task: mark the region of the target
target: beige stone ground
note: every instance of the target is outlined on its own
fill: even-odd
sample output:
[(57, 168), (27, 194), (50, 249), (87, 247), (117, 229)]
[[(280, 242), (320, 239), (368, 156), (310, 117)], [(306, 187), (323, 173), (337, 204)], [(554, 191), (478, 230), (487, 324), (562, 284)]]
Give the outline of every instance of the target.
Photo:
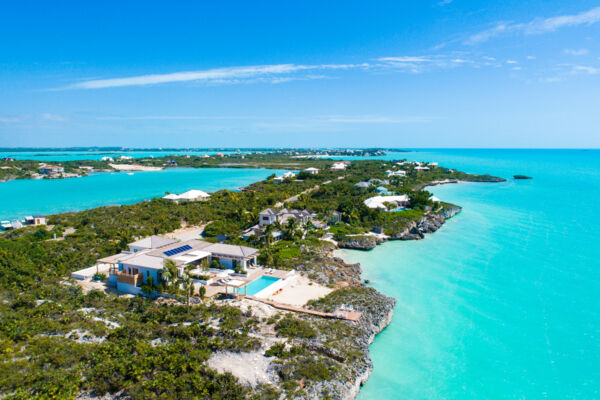
[(75, 280), (76, 284), (82, 287), (83, 293), (87, 293), (92, 290), (96, 290), (101, 291), (107, 293), (111, 292), (113, 293), (117, 293), (116, 289), (108, 286), (105, 282), (86, 280)]
[(269, 296), (269, 299), (279, 303), (282, 303), (297, 306), (304, 306), (308, 301), (320, 298), (330, 293), (333, 289), (328, 288), (315, 283), (311, 285), (309, 279), (299, 275), (296, 282), (284, 287), (280, 293), (275, 295)]
[(108, 164), (114, 169), (120, 171), (158, 171), (163, 169), (162, 167), (142, 166), (143, 165), (133, 164)]
[(166, 237), (183, 241), (194, 239), (200, 239), (204, 229), (205, 225), (199, 226), (191, 226), (178, 229), (170, 233), (163, 235)]
[(221, 373), (225, 372), (229, 372), (239, 379), (242, 384), (246, 384), (252, 386), (262, 383), (277, 383), (277, 378), (273, 372), (269, 371), (270, 359), (264, 356), (263, 350), (248, 353), (224, 352), (213, 353), (207, 362), (207, 365)]

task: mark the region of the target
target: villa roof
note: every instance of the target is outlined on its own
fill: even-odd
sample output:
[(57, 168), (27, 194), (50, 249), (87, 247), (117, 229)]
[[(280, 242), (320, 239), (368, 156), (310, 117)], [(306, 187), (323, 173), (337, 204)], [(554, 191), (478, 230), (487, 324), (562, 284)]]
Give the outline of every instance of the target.
[(168, 245), (176, 242), (176, 240), (155, 235), (148, 237), (128, 244), (129, 246), (140, 247), (148, 249), (153, 249)]
[(152, 256), (143, 252), (142, 254), (134, 254), (134, 256), (125, 260), (121, 260), (126, 264), (129, 265), (162, 270), (164, 267), (164, 259), (160, 257)]
[(267, 208), (259, 213), (259, 215), (277, 215), (277, 212), (274, 210), (270, 208)]
[(217, 255), (222, 255), (243, 258), (254, 256), (258, 253), (258, 250), (256, 249), (244, 246), (215, 243), (217, 244), (212, 244), (205, 249), (205, 250)]
[(380, 208), (384, 209), (388, 208), (383, 203), (408, 202), (410, 198), (406, 195), (396, 195), (394, 196), (376, 196), (365, 200), (364, 203), (367, 207), (374, 209), (375, 208)]
[(206, 198), (211, 196), (207, 193), (201, 190), (190, 190), (183, 193), (178, 196), (181, 199), (195, 199), (200, 197), (202, 198)]
[(117, 254), (116, 254), (99, 259), (96, 261), (99, 263), (115, 264), (119, 262), (119, 261), (127, 256), (132, 255), (129, 253), (119, 253)]

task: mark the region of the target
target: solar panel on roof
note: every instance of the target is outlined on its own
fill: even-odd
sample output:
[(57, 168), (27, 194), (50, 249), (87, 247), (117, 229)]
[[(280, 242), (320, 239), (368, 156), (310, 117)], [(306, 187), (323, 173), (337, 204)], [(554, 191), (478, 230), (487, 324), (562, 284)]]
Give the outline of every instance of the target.
[(182, 252), (189, 250), (190, 250), (193, 248), (189, 245), (183, 245), (185, 246), (178, 247), (164, 252), (165, 255), (169, 257)]

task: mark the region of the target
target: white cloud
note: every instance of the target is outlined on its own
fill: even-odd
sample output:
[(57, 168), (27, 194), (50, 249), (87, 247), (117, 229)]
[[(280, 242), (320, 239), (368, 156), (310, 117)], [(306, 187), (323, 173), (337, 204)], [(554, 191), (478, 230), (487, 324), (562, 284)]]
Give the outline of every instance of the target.
[(55, 114), (48, 113), (44, 113), (40, 115), (40, 117), (41, 119), (49, 121), (60, 122), (66, 121), (66, 118), (62, 116)]
[[(281, 82), (287, 75), (312, 70), (335, 70), (346, 69), (367, 68), (369, 64), (333, 64), (311, 65), (280, 64), (276, 65), (264, 65), (220, 68), (204, 70), (179, 72), (163, 74), (155, 74), (118, 78), (87, 80), (70, 85), (65, 89), (97, 89), (119, 87), (143, 86), (167, 83), (187, 82), (228, 83), (241, 83), (251, 79), (268, 78), (274, 83)], [(298, 79), (293, 77), (286, 77), (292, 79)]]
[(353, 124), (363, 124), (361, 123), (374, 124), (378, 123), (385, 124), (399, 124), (404, 123), (427, 122), (431, 120), (430, 118), (415, 116), (406, 116), (396, 117), (372, 115), (364, 115), (360, 116), (330, 116), (325, 119), (328, 122), (336, 123)]
[(572, 73), (584, 73), (588, 74), (593, 75), (600, 73), (600, 68), (588, 66), (580, 65), (572, 65), (572, 70), (571, 68)]
[(13, 123), (20, 122), (21, 120), (20, 118), (12, 117), (0, 117), (0, 123)]
[(429, 62), (432, 60), (428, 57), (422, 56), (401, 56), (399, 57), (383, 57), (376, 59), (379, 61), (385, 62), (400, 63), (416, 63)]
[(472, 35), (464, 41), (465, 44), (474, 45), (485, 42), (492, 38), (505, 34), (517, 32), (522, 32), (525, 34), (541, 34), (555, 31), (561, 28), (566, 27), (584, 25), (591, 25), (600, 22), (600, 6), (587, 11), (572, 15), (565, 15), (547, 18), (537, 18), (527, 23), (510, 23), (504, 22), (498, 23), (495, 27)]
[(507, 60), (506, 63), (509, 64), (516, 64), (519, 62), (515, 60)]
[(580, 48), (582, 49), (564, 49), (563, 52), (564, 54), (576, 56), (580, 56), (585, 55), (589, 53), (589, 50), (584, 48)]

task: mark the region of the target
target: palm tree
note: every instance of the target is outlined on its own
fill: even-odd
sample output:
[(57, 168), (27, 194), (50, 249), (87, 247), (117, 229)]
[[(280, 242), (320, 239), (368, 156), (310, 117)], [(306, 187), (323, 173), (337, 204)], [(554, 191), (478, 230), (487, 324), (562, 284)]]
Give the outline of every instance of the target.
[(163, 279), (165, 280), (167, 292), (175, 294), (179, 291), (179, 285), (178, 272), (177, 268), (175, 264), (172, 260), (166, 259), (164, 263)]
[(265, 239), (265, 243), (267, 248), (270, 247), (272, 239), (273, 239), (272, 233), (275, 231), (275, 227), (274, 224), (269, 224), (264, 228), (263, 233)]
[(289, 218), (286, 225), (286, 234), (290, 240), (294, 238), (296, 231), (298, 227), (298, 221), (294, 218)]
[(186, 303), (189, 309), (190, 305), (190, 299), (191, 297), (194, 293), (194, 287), (193, 282), (190, 276), (186, 273), (182, 279), (181, 278), (184, 287), (186, 298)]

